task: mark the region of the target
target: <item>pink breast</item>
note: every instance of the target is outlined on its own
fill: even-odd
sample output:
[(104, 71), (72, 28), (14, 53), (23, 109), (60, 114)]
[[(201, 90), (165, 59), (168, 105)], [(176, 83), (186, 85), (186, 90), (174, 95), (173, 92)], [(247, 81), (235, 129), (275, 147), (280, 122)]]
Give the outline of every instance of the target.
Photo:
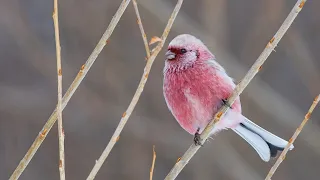
[[(166, 73), (164, 79), (164, 95), (169, 108), (176, 119), (183, 128), (191, 134), (194, 134), (198, 128), (203, 129), (212, 118), (213, 116), (222, 105), (222, 99), (226, 99), (232, 91), (234, 85), (225, 83), (223, 77), (211, 67), (199, 67), (195, 66), (183, 71), (171, 73)], [(238, 101), (233, 106), (241, 108)]]

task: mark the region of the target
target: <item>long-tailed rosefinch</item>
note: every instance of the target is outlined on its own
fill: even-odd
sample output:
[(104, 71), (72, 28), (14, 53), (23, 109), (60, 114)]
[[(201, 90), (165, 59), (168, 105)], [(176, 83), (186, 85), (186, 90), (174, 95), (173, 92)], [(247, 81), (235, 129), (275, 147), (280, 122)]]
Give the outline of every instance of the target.
[[(213, 116), (226, 101), (225, 101), (231, 94), (236, 85), (219, 63), (215, 61), (215, 57), (201, 41), (193, 36), (187, 34), (183, 34), (176, 37), (170, 42), (166, 56), (164, 71), (164, 77), (163, 86), (164, 96), (169, 109), (178, 122), (185, 130), (191, 134), (197, 135), (202, 132), (207, 124), (212, 120)], [(215, 126), (211, 133), (214, 134), (221, 130), (230, 128), (249, 143), (257, 152), (263, 161), (269, 161), (271, 157), (276, 156), (278, 150), (283, 150), (288, 142), (260, 127), (241, 114), (241, 107), (240, 98), (237, 98), (231, 108)], [(293, 149), (292, 145), (289, 150)]]

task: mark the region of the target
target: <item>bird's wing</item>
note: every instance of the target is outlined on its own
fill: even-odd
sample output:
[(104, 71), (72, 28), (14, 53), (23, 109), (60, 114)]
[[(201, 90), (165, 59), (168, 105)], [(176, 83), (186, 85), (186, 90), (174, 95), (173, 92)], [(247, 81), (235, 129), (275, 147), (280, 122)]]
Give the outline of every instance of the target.
[(214, 59), (211, 59), (207, 61), (206, 60), (207, 64), (208, 64), (217, 70), (225, 80), (225, 82), (226, 82), (232, 85), (234, 89), (235, 87), (235, 85), (236, 81), (228, 75), (225, 69)]

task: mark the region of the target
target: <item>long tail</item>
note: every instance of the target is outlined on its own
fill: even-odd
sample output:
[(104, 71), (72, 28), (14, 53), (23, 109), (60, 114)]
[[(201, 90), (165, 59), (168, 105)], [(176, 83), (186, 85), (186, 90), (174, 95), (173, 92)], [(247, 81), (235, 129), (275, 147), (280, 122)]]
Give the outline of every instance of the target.
[[(243, 116), (245, 119), (245, 121), (235, 128), (231, 129), (235, 132), (250, 144), (256, 151), (259, 155), (263, 161), (268, 162), (270, 159), (270, 157), (274, 157), (276, 156), (278, 151), (282, 151), (288, 143), (287, 141), (271, 133), (257, 125), (245, 117)], [(291, 151), (294, 147), (292, 144), (290, 148)]]

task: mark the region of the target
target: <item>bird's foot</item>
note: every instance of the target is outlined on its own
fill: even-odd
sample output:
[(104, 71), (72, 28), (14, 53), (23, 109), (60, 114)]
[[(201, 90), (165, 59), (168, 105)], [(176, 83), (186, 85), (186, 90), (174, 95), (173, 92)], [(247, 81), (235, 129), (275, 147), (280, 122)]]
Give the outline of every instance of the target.
[(201, 143), (202, 140), (199, 133), (200, 129), (201, 128), (198, 128), (194, 136), (194, 142), (197, 147), (199, 145), (202, 146), (204, 145)]
[(232, 108), (232, 107), (229, 103), (227, 99), (222, 99), (222, 101), (223, 105), (224, 105), (230, 108), (231, 110)]

